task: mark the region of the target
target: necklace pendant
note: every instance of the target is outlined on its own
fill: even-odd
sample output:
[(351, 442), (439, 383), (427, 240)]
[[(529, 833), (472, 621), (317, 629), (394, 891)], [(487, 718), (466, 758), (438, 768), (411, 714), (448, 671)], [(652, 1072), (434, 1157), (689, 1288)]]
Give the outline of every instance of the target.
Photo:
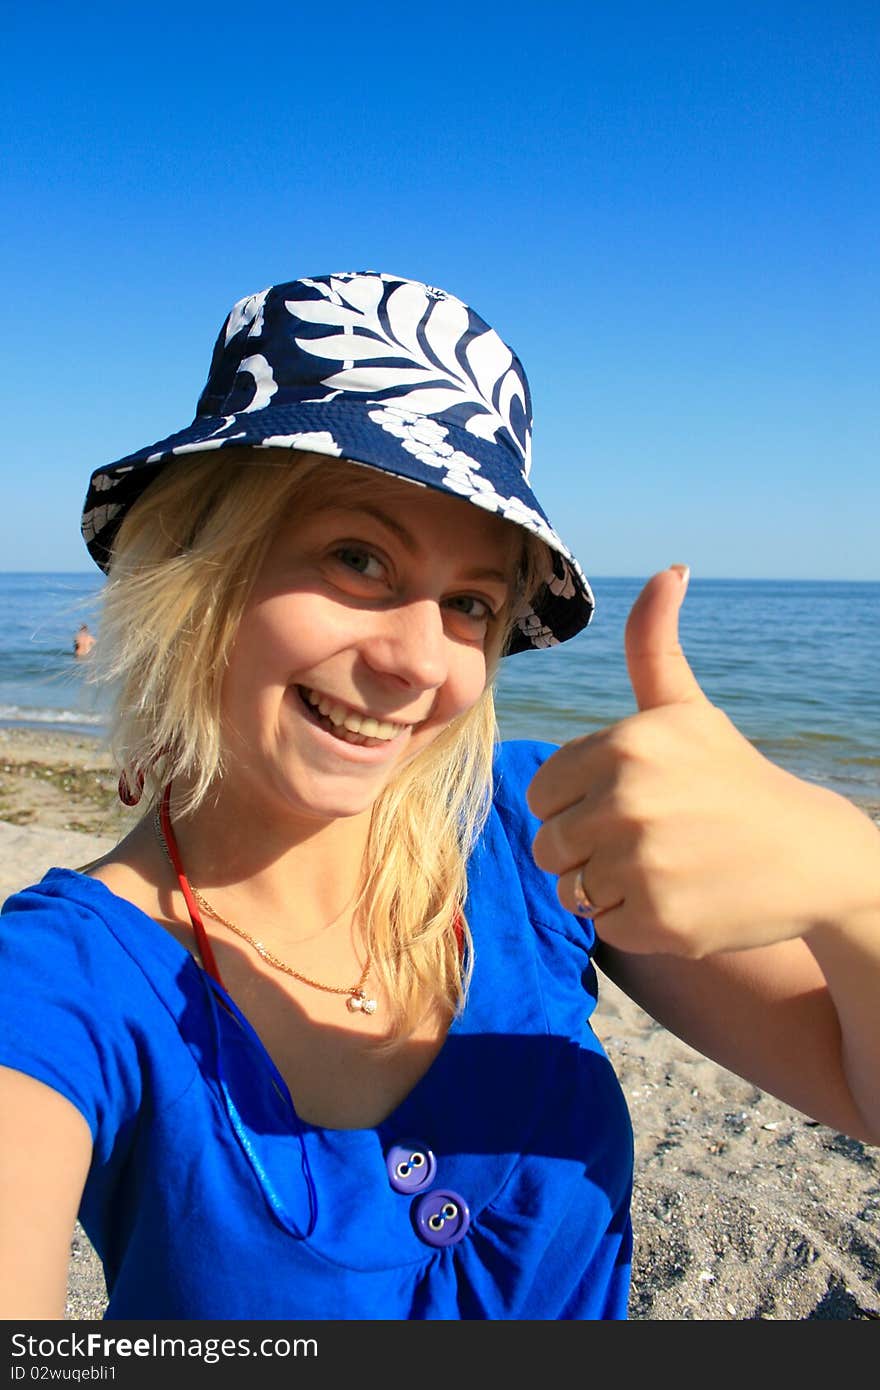
[(362, 988), (358, 988), (351, 993), (347, 1000), (347, 1007), (350, 1012), (362, 1012), (369, 1015), (375, 1013), (377, 1005), (375, 999), (371, 999), (367, 997), (365, 992)]

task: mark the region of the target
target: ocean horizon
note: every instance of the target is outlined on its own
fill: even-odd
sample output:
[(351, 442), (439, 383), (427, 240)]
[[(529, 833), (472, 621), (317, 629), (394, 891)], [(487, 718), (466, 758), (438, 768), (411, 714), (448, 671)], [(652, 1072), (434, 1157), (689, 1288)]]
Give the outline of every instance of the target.
[[(706, 694), (764, 754), (788, 770), (859, 800), (880, 802), (880, 581), (745, 579), (709, 579), (692, 576), (680, 618), (681, 645)], [(0, 727), (53, 728), (101, 737), (106, 729), (108, 697), (87, 682), (88, 662), (73, 659), (73, 635), (82, 621), (97, 631), (103, 576), (98, 572), (0, 571)], [(536, 738), (558, 743), (616, 722), (636, 711), (623, 651), (624, 624), (644, 578), (590, 576), (598, 607), (591, 625), (572, 640), (542, 652), (521, 653), (504, 660), (495, 686), (499, 725), (503, 738)]]

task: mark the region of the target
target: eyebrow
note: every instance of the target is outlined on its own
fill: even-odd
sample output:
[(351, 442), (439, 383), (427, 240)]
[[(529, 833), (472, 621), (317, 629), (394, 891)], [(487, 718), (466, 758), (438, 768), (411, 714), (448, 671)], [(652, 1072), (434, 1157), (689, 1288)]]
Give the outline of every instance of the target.
[[(367, 514), (397, 536), (409, 553), (415, 557), (420, 553), (419, 543), (410, 531), (395, 519), (389, 516), (379, 507), (369, 503), (359, 504), (355, 507), (341, 506), (328, 500), (319, 510), (324, 511), (334, 510), (354, 514)], [(467, 581), (486, 580), (496, 581), (508, 587), (512, 584), (511, 575), (501, 570), (489, 567), (485, 568), (468, 569), (464, 577)]]

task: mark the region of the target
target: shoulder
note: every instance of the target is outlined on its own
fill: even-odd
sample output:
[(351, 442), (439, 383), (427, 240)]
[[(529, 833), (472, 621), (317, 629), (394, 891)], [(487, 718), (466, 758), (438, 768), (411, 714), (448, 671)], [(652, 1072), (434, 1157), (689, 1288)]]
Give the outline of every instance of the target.
[(136, 1047), (125, 1023), (126, 970), (124, 953), (90, 901), (97, 885), (70, 870), (50, 870), (42, 881), (6, 899), (0, 917), (0, 1063), (43, 1083), (67, 1098), (82, 1113), (96, 1139), (114, 1103), (110, 1096), (132, 1089), (117, 1082), (136, 1071)]
[(526, 794), (532, 778), (560, 745), (548, 741), (532, 740), (509, 740), (499, 744), (495, 753), (492, 806), (483, 841), (483, 854), (479, 868), (497, 885), (503, 884), (506, 902), (510, 904), (515, 878), (517, 886), (514, 897), (521, 898), (532, 925), (539, 924), (574, 941), (580, 950), (591, 950), (594, 938), (591, 923), (575, 917), (562, 906), (558, 897), (556, 876), (537, 867), (532, 852), (532, 843), (541, 823), (528, 806)]
[(109, 1145), (120, 1115), (133, 1113), (141, 1090), (143, 1065), (153, 1073), (172, 1069), (163, 1059), (175, 1055), (178, 1074), (163, 1080), (162, 1093), (182, 1086), (193, 1067), (183, 1067), (174, 1045), (178, 1023), (188, 1003), (188, 955), (158, 924), (96, 880), (67, 869), (51, 869), (40, 882), (7, 899), (0, 914), (0, 1063), (34, 1077), (66, 1096), (85, 1115), (94, 1136), (103, 1133)]
[(521, 739), (505, 741), (498, 745), (493, 761), (493, 782), (492, 801), (493, 809), (509, 831), (519, 838), (527, 835), (530, 843), (540, 824), (539, 819), (530, 811), (526, 799), (528, 787), (540, 767), (557, 749), (558, 745), (549, 742)]
[(7, 898), (0, 913), (0, 992), (9, 993), (13, 974), (69, 997), (101, 996), (101, 1017), (146, 1007), (151, 1001), (170, 1003), (170, 984), (190, 957), (186, 949), (140, 908), (97, 879), (71, 870), (51, 868), (41, 881)]
[(505, 740), (497, 745), (493, 761), (494, 787), (493, 800), (498, 804), (511, 805), (524, 799), (529, 783), (540, 767), (558, 749), (559, 745), (548, 741), (521, 739)]
[(87, 960), (93, 964), (102, 955), (119, 956), (120, 948), (115, 933), (106, 928), (124, 916), (126, 905), (96, 881), (72, 870), (50, 869), (40, 882), (23, 889), (6, 899), (0, 913), (0, 955), (6, 964), (16, 957), (43, 960), (43, 973), (51, 968), (55, 974), (74, 963), (81, 971)]
[(59, 945), (96, 918), (94, 902), (90, 901), (92, 881), (72, 870), (54, 868), (49, 870), (40, 881), (24, 888), (6, 898), (0, 912), (0, 949), (10, 950), (12, 945), (55, 935), (59, 938)]
[(163, 930), (134, 906), (95, 879), (69, 869), (50, 869), (41, 881), (5, 899), (0, 915), (0, 998), (11, 999), (23, 981), (29, 996), (56, 1003), (65, 1000), (86, 1010), (90, 1001), (100, 1002), (99, 1015), (104, 1022), (127, 1009), (130, 1000), (143, 993), (162, 958), (163, 950), (175, 946), (170, 937), (165, 947)]

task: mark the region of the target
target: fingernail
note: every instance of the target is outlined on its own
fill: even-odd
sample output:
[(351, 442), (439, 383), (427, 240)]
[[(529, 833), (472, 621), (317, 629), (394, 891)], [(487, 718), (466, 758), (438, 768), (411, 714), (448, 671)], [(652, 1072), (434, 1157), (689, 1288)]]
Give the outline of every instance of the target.
[(686, 588), (689, 580), (690, 574), (689, 566), (682, 564), (673, 564), (669, 568), (678, 573), (683, 587)]

